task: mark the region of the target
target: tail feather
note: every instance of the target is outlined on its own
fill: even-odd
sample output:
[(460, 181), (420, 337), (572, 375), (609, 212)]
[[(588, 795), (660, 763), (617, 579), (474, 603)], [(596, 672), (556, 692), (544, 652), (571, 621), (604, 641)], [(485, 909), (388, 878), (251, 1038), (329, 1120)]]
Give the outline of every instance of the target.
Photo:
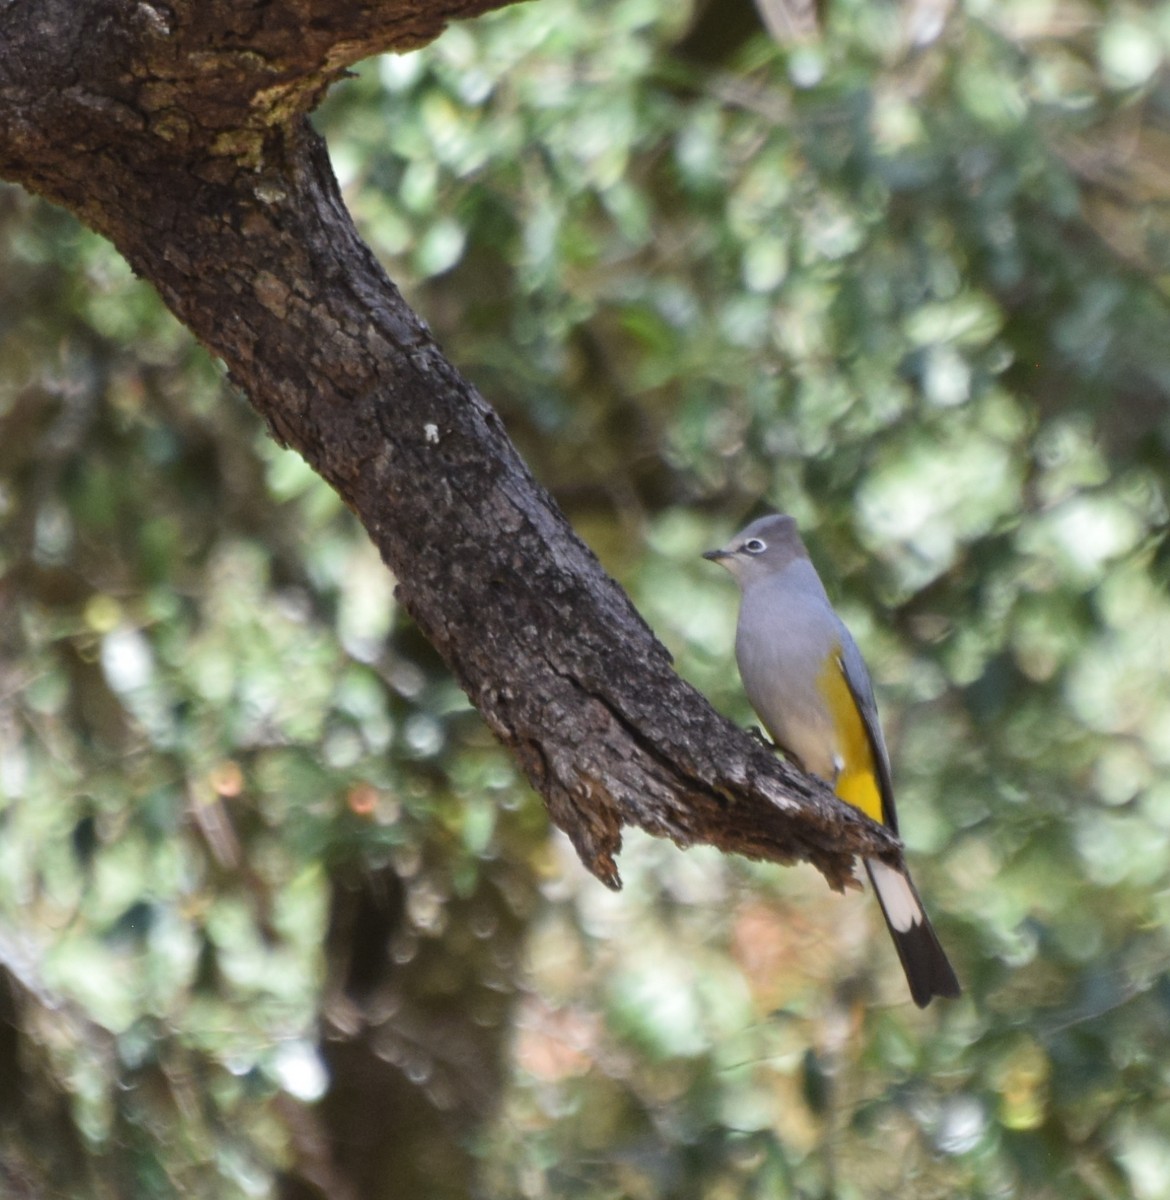
[(891, 868), (879, 860), (866, 860), (865, 865), (904, 970), (913, 1000), (920, 1008), (924, 1008), (934, 996), (953, 998), (959, 996), (961, 991), (957, 978), (928, 918), (909, 875)]

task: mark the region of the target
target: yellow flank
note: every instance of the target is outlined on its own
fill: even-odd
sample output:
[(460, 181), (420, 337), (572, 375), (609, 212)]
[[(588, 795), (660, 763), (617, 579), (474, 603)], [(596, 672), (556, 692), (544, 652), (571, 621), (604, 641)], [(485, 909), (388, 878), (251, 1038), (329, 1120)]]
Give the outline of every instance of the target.
[(838, 649), (834, 648), (821, 671), (817, 681), (818, 690), (829, 706), (838, 740), (837, 752), (842, 762), (835, 784), (835, 792), (839, 798), (859, 809), (873, 820), (883, 822), (882, 801), (874, 764), (872, 749), (862, 716), (847, 681)]

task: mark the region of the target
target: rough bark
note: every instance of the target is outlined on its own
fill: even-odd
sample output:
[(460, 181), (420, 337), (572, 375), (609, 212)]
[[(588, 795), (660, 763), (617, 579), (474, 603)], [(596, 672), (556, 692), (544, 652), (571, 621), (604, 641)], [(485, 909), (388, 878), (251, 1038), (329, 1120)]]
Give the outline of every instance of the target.
[(498, 738), (509, 748), (591, 871), (614, 887), (623, 825), (773, 861), (811, 860), (837, 888), (846, 884), (857, 852), (898, 859), (897, 842), (723, 718), (673, 672), (669, 656), (519, 458), (494, 411), (449, 363), (358, 236), (342, 203), (324, 148), (305, 115), (348, 64), (380, 50), (413, 48), (437, 34), (449, 18), (471, 16), (508, 0), (284, 0), (256, 1), (18, 0), (0, 7), (0, 174), (63, 206), (110, 239), (195, 335), (222, 360), (279, 441), (298, 450), (356, 511), (397, 578), (401, 601), (442, 655)]

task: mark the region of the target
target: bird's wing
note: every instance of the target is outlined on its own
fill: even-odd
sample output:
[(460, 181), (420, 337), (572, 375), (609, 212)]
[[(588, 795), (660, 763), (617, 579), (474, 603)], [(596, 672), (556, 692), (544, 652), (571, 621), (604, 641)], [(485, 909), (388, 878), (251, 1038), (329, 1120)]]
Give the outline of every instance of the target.
[(897, 834), (897, 821), (889, 759), (881, 728), (871, 680), (860, 650), (847, 630), (842, 626), (842, 637), (840, 645), (840, 665), (846, 683), (857, 707), (870, 746), (881, 797), (884, 824)]

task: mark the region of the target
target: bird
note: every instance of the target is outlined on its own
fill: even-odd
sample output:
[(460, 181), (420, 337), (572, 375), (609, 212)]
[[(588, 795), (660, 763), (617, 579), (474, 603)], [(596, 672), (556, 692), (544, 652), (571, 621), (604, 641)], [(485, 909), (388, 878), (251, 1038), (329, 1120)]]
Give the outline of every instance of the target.
[[(722, 547), (702, 556), (726, 568), (740, 586), (741, 598), (735, 645), (737, 663), (747, 697), (778, 748), (805, 772), (822, 778), (840, 798), (897, 835), (898, 829), (889, 758), (880, 723), (870, 675), (857, 644), (834, 609), (791, 515), (772, 514), (751, 522)], [(872, 858), (863, 861), (896, 948), (915, 1004), (922, 1009), (935, 997), (957, 998), (962, 990), (908, 871)]]

